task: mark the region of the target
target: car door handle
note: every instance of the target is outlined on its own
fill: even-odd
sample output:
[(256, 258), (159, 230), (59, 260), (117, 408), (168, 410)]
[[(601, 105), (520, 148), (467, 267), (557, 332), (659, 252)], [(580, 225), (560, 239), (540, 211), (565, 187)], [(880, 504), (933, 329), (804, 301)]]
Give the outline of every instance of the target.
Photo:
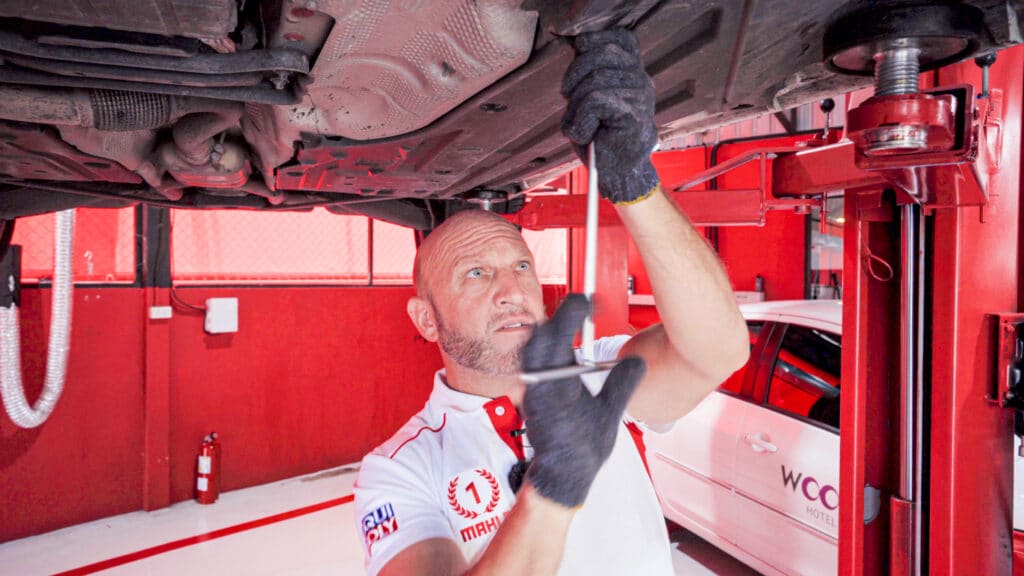
[(770, 438), (764, 433), (757, 433), (753, 434), (749, 433), (743, 436), (744, 441), (749, 445), (754, 452), (761, 453), (767, 452), (770, 453), (775, 453), (778, 451), (778, 447), (774, 444), (770, 442)]

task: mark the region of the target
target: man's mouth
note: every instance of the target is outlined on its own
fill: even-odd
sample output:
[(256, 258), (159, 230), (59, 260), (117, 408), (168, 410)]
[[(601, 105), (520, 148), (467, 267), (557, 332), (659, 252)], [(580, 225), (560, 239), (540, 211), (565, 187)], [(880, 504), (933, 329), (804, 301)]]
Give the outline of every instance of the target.
[(516, 321), (514, 322), (507, 322), (502, 324), (498, 327), (497, 331), (512, 331), (524, 329), (530, 329), (533, 327), (533, 323), (528, 321)]

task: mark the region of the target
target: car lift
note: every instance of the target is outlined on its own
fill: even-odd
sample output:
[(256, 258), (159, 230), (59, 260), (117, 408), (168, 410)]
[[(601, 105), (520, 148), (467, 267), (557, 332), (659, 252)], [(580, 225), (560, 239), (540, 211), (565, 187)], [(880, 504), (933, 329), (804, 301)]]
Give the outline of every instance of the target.
[[(758, 149), (702, 173), (664, 184), (695, 225), (763, 224), (766, 211), (824, 206), (825, 194), (845, 190), (844, 263), (844, 332), (840, 493), (839, 575), (993, 575), (1024, 574), (1024, 534), (1012, 531), (1014, 412), (1024, 409), (1024, 316), (1020, 286), (1021, 152), (1024, 46), (960, 62), (975, 52), (981, 17), (969, 6), (957, 3), (905, 7), (865, 4), (834, 19), (825, 36), (826, 65), (839, 73), (876, 74), (876, 95), (848, 112), (844, 138), (811, 138), (799, 146)], [(599, 293), (623, 293), (604, 298), (597, 321), (621, 326), (628, 311), (625, 290), (625, 233), (620, 226), (603, 226)], [(512, 220), (531, 229), (582, 225), (586, 195), (536, 197)], [(688, 189), (752, 161), (760, 164), (760, 186), (753, 190), (692, 190)], [(577, 169), (569, 179), (574, 192), (586, 190), (585, 172)], [(605, 201), (600, 222), (613, 225), (617, 215)]]

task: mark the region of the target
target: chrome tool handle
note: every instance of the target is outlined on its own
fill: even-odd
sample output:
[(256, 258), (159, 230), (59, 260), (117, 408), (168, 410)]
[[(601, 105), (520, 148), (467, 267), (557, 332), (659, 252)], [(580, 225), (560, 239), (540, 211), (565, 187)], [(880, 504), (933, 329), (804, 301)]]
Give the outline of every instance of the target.
[[(596, 163), (595, 143), (591, 141), (587, 146), (588, 181), (587, 209), (585, 227), (585, 246), (583, 292), (592, 305), (596, 287), (597, 232), (599, 203), (598, 174)], [(594, 343), (595, 337), (595, 328), (592, 316), (593, 312), (585, 318), (582, 330), (582, 361), (592, 363), (595, 359)]]

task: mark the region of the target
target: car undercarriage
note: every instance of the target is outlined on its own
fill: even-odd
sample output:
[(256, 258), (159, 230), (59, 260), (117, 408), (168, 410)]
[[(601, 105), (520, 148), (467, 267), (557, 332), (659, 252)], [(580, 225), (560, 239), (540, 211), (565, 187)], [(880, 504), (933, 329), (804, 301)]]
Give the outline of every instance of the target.
[[(794, 106), (870, 84), (870, 77), (838, 75), (823, 64), (822, 40), (828, 24), (853, 5), (841, 0), (591, 1), (495, 0), (138, 0), (5, 2), (0, 2), (0, 219), (7, 220), (79, 206), (117, 207), (142, 202), (165, 207), (297, 210), (321, 206), (340, 214), (361, 214), (422, 230), (433, 228), (454, 206), (483, 198), (509, 213), (521, 205), (523, 192), (576, 159), (559, 126), (564, 105), (559, 82), (574, 54), (567, 36), (623, 23), (634, 28), (657, 93), (656, 121), (663, 139)], [(1019, 2), (977, 1), (985, 20), (980, 52), (1020, 42)]]

